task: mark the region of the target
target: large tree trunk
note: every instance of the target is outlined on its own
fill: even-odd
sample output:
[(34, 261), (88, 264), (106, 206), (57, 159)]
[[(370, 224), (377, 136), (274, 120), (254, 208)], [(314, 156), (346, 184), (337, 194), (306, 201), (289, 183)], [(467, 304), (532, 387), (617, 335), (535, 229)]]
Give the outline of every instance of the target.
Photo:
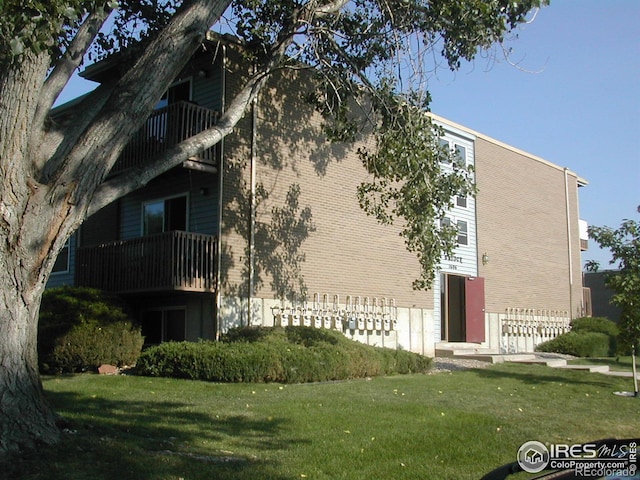
[[(127, 139), (127, 132), (135, 131), (204, 37), (207, 30), (222, 14), (231, 0), (191, 0), (184, 3), (170, 23), (124, 77), (113, 95), (106, 91), (91, 96), (96, 104), (77, 113), (79, 126), (47, 126), (43, 109), (48, 111), (59, 86), (44, 84), (52, 60), (46, 51), (36, 54), (28, 50), (16, 61), (0, 69), (0, 274), (0, 413), (0, 455), (43, 444), (55, 443), (60, 437), (56, 416), (44, 397), (38, 370), (37, 333), (40, 302), (45, 285), (57, 256), (70, 236), (85, 218), (98, 189)], [(109, 183), (110, 201), (131, 191), (128, 186)], [(183, 152), (184, 158), (174, 158), (164, 166), (164, 171), (186, 159), (187, 153)], [(90, 36), (77, 44), (80, 57)], [(74, 68), (78, 65), (70, 58), (63, 66)], [(154, 71), (154, 80), (149, 82), (148, 71)], [(97, 208), (107, 204), (105, 199)]]
[(32, 131), (31, 121), (36, 108), (38, 87), (46, 74), (50, 59), (45, 55), (30, 54), (19, 64), (5, 70), (0, 75), (0, 192), (0, 336), (0, 454), (43, 443), (53, 443), (60, 437), (55, 415), (43, 396), (38, 370), (37, 348), (36, 344), (39, 307), (46, 277), (64, 240), (55, 236), (62, 232), (60, 214), (54, 214), (55, 197), (45, 197), (52, 193), (34, 180), (29, 141)]
[[(6, 276), (2, 276), (0, 282), (0, 331), (3, 337), (0, 346), (0, 455), (13, 451), (34, 447), (40, 444), (52, 444), (59, 439), (60, 432), (56, 424), (57, 417), (44, 397), (38, 371), (37, 350), (36, 345), (39, 303), (42, 291), (25, 292), (27, 295), (18, 294), (16, 288)], [(4, 258), (0, 263), (4, 267)]]

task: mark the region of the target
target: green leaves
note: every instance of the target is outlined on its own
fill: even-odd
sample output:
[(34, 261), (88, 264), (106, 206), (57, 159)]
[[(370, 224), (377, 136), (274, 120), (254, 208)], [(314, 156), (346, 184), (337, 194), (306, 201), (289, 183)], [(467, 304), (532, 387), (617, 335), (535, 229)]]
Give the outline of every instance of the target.
[(94, 6), (94, 2), (86, 0), (5, 0), (1, 3), (0, 28), (0, 37), (2, 46), (0, 52), (0, 63), (8, 65), (29, 50), (36, 54), (47, 51), (54, 55), (59, 54), (69, 39), (69, 35), (83, 15)]
[[(624, 220), (618, 229), (593, 226), (589, 228), (589, 236), (593, 239), (603, 248), (608, 248), (611, 252), (612, 258), (609, 263), (616, 266), (618, 271), (606, 274), (605, 284), (616, 293), (612, 298), (612, 302), (621, 308), (621, 317), (620, 326), (622, 341), (628, 345), (638, 345), (640, 341), (640, 223), (633, 220)], [(590, 261), (586, 266), (588, 270), (597, 270), (598, 266), (597, 262)]]
[[(358, 152), (365, 167), (371, 176), (371, 180), (362, 183), (357, 191), (361, 208), (368, 214), (374, 216), (381, 224), (391, 224), (399, 220), (402, 226), (401, 234), (409, 251), (416, 253), (421, 266), (421, 275), (413, 284), (414, 289), (427, 289), (431, 287), (438, 263), (443, 255), (451, 254), (456, 245), (456, 229), (450, 226), (440, 227), (440, 222), (448, 209), (453, 208), (452, 199), (457, 195), (475, 195), (472, 169), (452, 161), (454, 153), (441, 147), (439, 141), (442, 131), (433, 124), (423, 109), (409, 102), (405, 98), (388, 91), (380, 93), (378, 98), (384, 98), (384, 108), (379, 108), (382, 124), (375, 134), (376, 144), (374, 149), (361, 148)], [(444, 169), (444, 163), (451, 165)]]

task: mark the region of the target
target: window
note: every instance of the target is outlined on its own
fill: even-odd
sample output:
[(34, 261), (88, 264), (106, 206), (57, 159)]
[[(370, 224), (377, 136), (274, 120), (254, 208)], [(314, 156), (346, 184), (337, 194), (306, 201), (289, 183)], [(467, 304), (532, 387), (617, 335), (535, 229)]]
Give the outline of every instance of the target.
[(441, 228), (450, 227), (451, 225), (451, 220), (449, 217), (445, 217), (441, 219), (440, 224)]
[(468, 245), (468, 241), (467, 222), (465, 221), (459, 220), (457, 223), (457, 230), (458, 234), (457, 241), (459, 245)]
[(145, 338), (145, 344), (148, 345), (158, 344), (162, 342), (173, 341), (184, 341), (186, 338), (186, 309), (182, 307), (175, 308), (169, 308), (149, 310), (142, 312), (141, 324), (142, 330), (142, 334)]
[(168, 90), (163, 94), (160, 100), (155, 107), (156, 109), (164, 107), (175, 103), (181, 101), (191, 101), (191, 80), (186, 80), (170, 86)]
[[(456, 223), (457, 237), (457, 241), (458, 245), (468, 245), (468, 232), (467, 230), (468, 226), (467, 221), (459, 220)], [(452, 226), (452, 220), (448, 217), (444, 217), (440, 223), (441, 228), (446, 228)]]
[(70, 240), (68, 239), (58, 256), (54, 264), (53, 268), (52, 273), (65, 273), (69, 272), (70, 243)]
[(187, 196), (186, 195), (166, 199), (162, 199), (143, 203), (143, 235), (148, 235), (170, 231), (181, 230), (187, 230)]
[(458, 195), (456, 198), (456, 205), (459, 207), (467, 208), (467, 197), (465, 196)]
[(462, 167), (466, 166), (466, 148), (462, 146), (458, 145), (455, 145), (456, 164)]
[(450, 146), (448, 141), (442, 138), (439, 139), (439, 144), (441, 148), (441, 149), (446, 155), (446, 156), (443, 161), (443, 163), (450, 163), (450, 159), (449, 157), (451, 152), (450, 150)]

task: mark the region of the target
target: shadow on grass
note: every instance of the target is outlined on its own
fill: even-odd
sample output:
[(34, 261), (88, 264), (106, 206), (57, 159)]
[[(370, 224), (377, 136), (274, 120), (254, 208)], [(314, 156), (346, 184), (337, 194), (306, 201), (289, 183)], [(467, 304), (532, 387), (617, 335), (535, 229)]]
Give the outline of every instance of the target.
[(505, 365), (496, 365), (491, 368), (473, 370), (482, 378), (492, 379), (511, 378), (527, 384), (536, 385), (551, 383), (556, 383), (582, 385), (587, 385), (597, 387), (606, 387), (611, 385), (602, 375), (598, 373), (581, 372), (566, 370), (559, 371), (543, 365), (518, 366), (511, 364)]
[(243, 415), (225, 416), (191, 411), (189, 402), (119, 401), (73, 393), (49, 392), (47, 396), (57, 411), (68, 412), (68, 424), (60, 444), (11, 458), (0, 464), (0, 479), (58, 479), (63, 480), (98, 479), (241, 479), (246, 478), (283, 479), (276, 460), (264, 461), (251, 454), (241, 454), (234, 451), (251, 452), (272, 452), (268, 457), (273, 458), (292, 444), (309, 441), (289, 438), (284, 430), (282, 419), (253, 419)]

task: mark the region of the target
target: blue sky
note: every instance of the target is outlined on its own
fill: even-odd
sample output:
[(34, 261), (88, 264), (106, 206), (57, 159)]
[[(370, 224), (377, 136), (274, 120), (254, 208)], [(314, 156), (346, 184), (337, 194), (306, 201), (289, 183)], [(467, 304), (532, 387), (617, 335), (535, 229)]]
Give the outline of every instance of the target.
[[(482, 57), (463, 65), (455, 74), (442, 67), (430, 81), (429, 86), (433, 99), (431, 109), (437, 114), (571, 170), (590, 182), (580, 190), (580, 216), (591, 225), (618, 227), (624, 218), (640, 219), (637, 209), (640, 204), (640, 56), (640, 0), (552, 0), (551, 5), (540, 10), (534, 22), (518, 29), (518, 39), (508, 44), (513, 48), (511, 59), (519, 62), (520, 70), (498, 56), (496, 62)], [(59, 100), (59, 104), (93, 88), (95, 84), (74, 79)], [(609, 253), (598, 250), (591, 240), (589, 251), (583, 253), (583, 260), (592, 259), (600, 261), (603, 268), (608, 267)]]
[[(431, 109), (443, 117), (572, 170), (590, 182), (580, 192), (581, 217), (591, 225), (618, 227), (624, 218), (640, 219), (637, 208), (640, 204), (640, 29), (640, 1), (634, 0), (552, 0), (551, 5), (540, 10), (534, 22), (518, 29), (518, 40), (508, 43), (513, 48), (512, 59), (520, 62), (520, 68), (541, 73), (527, 73), (512, 66), (499, 57), (499, 64), (480, 58), (453, 73), (442, 69), (430, 81), (429, 88), (433, 98)], [(590, 249), (583, 253), (583, 260), (599, 260), (602, 268), (609, 267), (609, 252), (600, 251), (591, 240)]]

